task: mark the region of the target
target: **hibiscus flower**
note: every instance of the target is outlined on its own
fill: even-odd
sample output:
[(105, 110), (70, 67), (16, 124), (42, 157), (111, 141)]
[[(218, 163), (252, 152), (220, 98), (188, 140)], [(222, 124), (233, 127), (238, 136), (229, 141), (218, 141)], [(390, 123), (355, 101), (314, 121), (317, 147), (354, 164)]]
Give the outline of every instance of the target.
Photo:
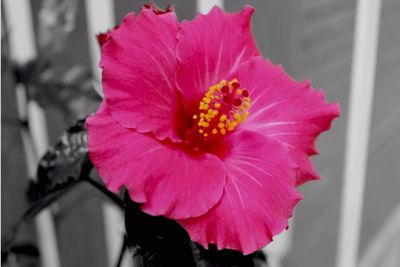
[(205, 247), (214, 243), (218, 249), (233, 249), (248, 254), (267, 245), (274, 237), (285, 229), (296, 205), (302, 197), (295, 188), (309, 180), (320, 179), (310, 160), (310, 156), (318, 153), (315, 143), (317, 136), (330, 128), (333, 119), (339, 116), (339, 105), (326, 103), (323, 92), (314, 90), (309, 81), (298, 82), (289, 77), (281, 66), (276, 66), (260, 55), (251, 32), (251, 17), (255, 9), (247, 6), (238, 13), (226, 13), (216, 6), (206, 15), (198, 14), (195, 19), (179, 23), (173, 10), (162, 12), (147, 6), (136, 16), (131, 12), (124, 19), (121, 25), (104, 36), (101, 51), (102, 82), (105, 98), (97, 113), (87, 119), (88, 137), (90, 157), (109, 190), (116, 192), (124, 185), (133, 201), (140, 203), (143, 212), (156, 216), (161, 215), (175, 220), (184, 227), (192, 239)]

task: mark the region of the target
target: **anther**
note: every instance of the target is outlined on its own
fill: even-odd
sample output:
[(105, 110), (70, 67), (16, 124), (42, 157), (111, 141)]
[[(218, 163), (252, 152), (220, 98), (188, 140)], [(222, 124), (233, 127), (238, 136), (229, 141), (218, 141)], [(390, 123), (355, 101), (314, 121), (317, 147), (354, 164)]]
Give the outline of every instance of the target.
[(236, 106), (240, 106), (242, 104), (242, 100), (237, 98), (236, 100), (235, 98), (233, 104)]
[(233, 89), (236, 89), (240, 87), (240, 84), (237, 82), (233, 82), (232, 85)]
[(225, 87), (222, 87), (221, 91), (223, 92), (221, 93), (228, 94), (229, 92), (229, 87), (228, 86), (224, 86)]
[(236, 78), (230, 81), (222, 80), (219, 83), (209, 87), (209, 89), (201, 99), (198, 108), (199, 112), (192, 116), (193, 121), (192, 132), (191, 134), (186, 135), (189, 140), (190, 145), (194, 144), (200, 140), (191, 141), (192, 138), (200, 137), (204, 143), (214, 139), (218, 136), (225, 135), (234, 130), (239, 124), (245, 120), (248, 114), (247, 110), (250, 106), (251, 100), (249, 96), (249, 92), (246, 89), (240, 88), (240, 84)]

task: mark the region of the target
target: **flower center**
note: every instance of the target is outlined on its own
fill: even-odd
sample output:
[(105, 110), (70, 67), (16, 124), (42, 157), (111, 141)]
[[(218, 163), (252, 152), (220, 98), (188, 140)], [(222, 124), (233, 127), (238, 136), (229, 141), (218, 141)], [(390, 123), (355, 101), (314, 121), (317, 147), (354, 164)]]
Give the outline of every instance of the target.
[(248, 90), (241, 88), (237, 78), (230, 81), (222, 80), (218, 83), (209, 87), (209, 89), (201, 100), (198, 107), (198, 112), (193, 115), (191, 128), (187, 134), (185, 143), (197, 146), (198, 145), (211, 144), (219, 140), (237, 127), (241, 123), (246, 120), (251, 101)]

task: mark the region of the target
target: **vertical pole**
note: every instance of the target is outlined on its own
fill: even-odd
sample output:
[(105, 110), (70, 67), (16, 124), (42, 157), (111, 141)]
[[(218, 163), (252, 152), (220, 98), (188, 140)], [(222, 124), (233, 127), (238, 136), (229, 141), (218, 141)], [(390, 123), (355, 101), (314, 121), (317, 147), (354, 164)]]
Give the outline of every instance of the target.
[(353, 52), (352, 74), (351, 81), (349, 109), (349, 114), (347, 126), (346, 146), (343, 189), (342, 188), (343, 196), (341, 210), (337, 258), (336, 267), (356, 267), (358, 260), (358, 252), (361, 223), (362, 209), (369, 141), (370, 123), (374, 90), (377, 49), (380, 15), (381, 0), (358, 0), (357, 3)]
[[(48, 147), (47, 127), (44, 112), (35, 101), (28, 100), (26, 94), (26, 89), (23, 84), (16, 84), (17, 109), (21, 120), (28, 120), (29, 124), (29, 130), (22, 130), (22, 135), (27, 165), (29, 179), (35, 179), (36, 175), (36, 170), (39, 159), (44, 154)], [(31, 9), (29, 0), (5, 0), (4, 3), (6, 19), (10, 34), (9, 38), (11, 50), (11, 58), (17, 63), (22, 65), (35, 58), (37, 54), (35, 46)], [(54, 223), (50, 209), (45, 209), (35, 217), (35, 223), (37, 234), (42, 266), (47, 267), (60, 267), (60, 261), (56, 233)]]
[(294, 218), (292, 218), (289, 222), (289, 229), (283, 232), (274, 238), (274, 239), (275, 240), (262, 250), (267, 254), (268, 262), (268, 267), (281, 267), (282, 265), (282, 261), (290, 251), (292, 244), (294, 220)]
[[(385, 266), (382, 264), (382, 260), (386, 257), (389, 252), (389, 257), (394, 257), (393, 261), (396, 262), (396, 256), (397, 258), (397, 264), (400, 263), (400, 202), (393, 211), (389, 218), (383, 223), (381, 227), (371, 239), (368, 245), (360, 259), (358, 267), (366, 267)], [(388, 251), (392, 250), (393, 254)]]
[(216, 5), (222, 8), (224, 7), (224, 1), (222, 0), (197, 0), (196, 2), (197, 6), (196, 4), (197, 11), (204, 14), (209, 12), (212, 8), (215, 4)]
[[(92, 72), (96, 80), (96, 84), (98, 84), (98, 92), (101, 96), (102, 94), (100, 83), (101, 77), (101, 70), (99, 66), (100, 58), (100, 48), (96, 38), (96, 34), (112, 29), (115, 25), (113, 0), (86, 0), (86, 14), (88, 29), (88, 36), (90, 53), (92, 65)], [(119, 254), (119, 250), (123, 241), (124, 233), (123, 214), (116, 207), (109, 203), (103, 203), (103, 217), (105, 229), (105, 234), (108, 262), (108, 266), (114, 266), (117, 261)], [(127, 253), (121, 266), (131, 266), (133, 265), (131, 257)]]
[(91, 65), (92, 72), (97, 81), (95, 88), (98, 93), (103, 96), (101, 87), (98, 82), (101, 80), (101, 71), (99, 66), (100, 58), (100, 52), (99, 45), (97, 40), (96, 35), (102, 32), (112, 29), (115, 25), (114, 8), (112, 0), (86, 0), (86, 15), (88, 31), (89, 36), (88, 36), (90, 52), (91, 61), (92, 67)]

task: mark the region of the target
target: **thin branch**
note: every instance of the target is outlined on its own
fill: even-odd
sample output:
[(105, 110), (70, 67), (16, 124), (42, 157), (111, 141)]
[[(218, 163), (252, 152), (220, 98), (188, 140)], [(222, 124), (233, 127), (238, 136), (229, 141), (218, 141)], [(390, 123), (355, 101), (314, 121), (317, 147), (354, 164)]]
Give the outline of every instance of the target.
[(102, 185), (97, 182), (89, 177), (84, 178), (82, 179), (87, 182), (102, 193), (106, 196), (119, 207), (122, 209), (124, 208), (124, 202), (116, 195), (110, 191)]
[(128, 237), (124, 236), (123, 241), (120, 252), (118, 259), (118, 260), (115, 266), (118, 267), (120, 267), (122, 263), (123, 257), (127, 248), (127, 238)]

